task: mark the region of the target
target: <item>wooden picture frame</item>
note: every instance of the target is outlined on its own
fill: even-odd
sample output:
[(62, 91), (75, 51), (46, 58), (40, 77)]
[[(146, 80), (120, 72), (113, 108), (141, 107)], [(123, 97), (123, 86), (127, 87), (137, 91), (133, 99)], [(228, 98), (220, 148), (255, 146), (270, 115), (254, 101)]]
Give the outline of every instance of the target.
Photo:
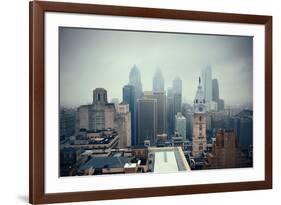
[[(29, 45), (30, 49), (29, 57), (30, 67), (29, 82), (30, 102), (29, 107), (30, 111), (29, 128), (30, 133), (29, 144), (29, 199), (32, 204), (100, 200), (143, 197), (166, 196), (172, 195), (191, 194), (219, 192), (240, 191), (245, 190), (268, 189), (272, 189), (272, 17), (268, 16), (237, 14), (207, 12), (176, 10), (148, 8), (125, 7), (85, 4), (32, 1), (29, 6), (30, 33), (29, 38)], [(190, 185), (172, 186), (143, 188), (77, 192), (59, 193), (46, 194), (44, 186), (45, 167), (44, 162), (45, 149), (44, 145), (45, 119), (45, 112), (44, 108), (45, 104), (45, 91), (44, 28), (44, 18), (45, 12), (62, 12), (80, 14), (92, 14), (118, 16), (183, 20), (189, 20), (215, 22), (256, 24), (265, 26), (265, 48), (264, 52), (265, 58), (265, 115), (265, 143), (264, 147), (265, 151), (265, 181), (258, 181)]]

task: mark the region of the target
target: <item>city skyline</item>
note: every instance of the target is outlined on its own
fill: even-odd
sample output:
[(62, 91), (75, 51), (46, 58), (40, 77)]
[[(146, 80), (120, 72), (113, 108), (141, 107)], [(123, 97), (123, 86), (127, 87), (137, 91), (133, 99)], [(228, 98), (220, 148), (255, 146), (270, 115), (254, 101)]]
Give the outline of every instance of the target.
[[(74, 107), (84, 104), (91, 103), (90, 93), (96, 88), (105, 88), (108, 92), (108, 99), (117, 98), (122, 102), (122, 88), (129, 83), (129, 74), (133, 66), (136, 65), (140, 72), (143, 91), (152, 90), (154, 73), (160, 69), (164, 79), (164, 87), (167, 96), (167, 88), (172, 86), (172, 81), (179, 76), (182, 81), (182, 95), (183, 103), (186, 99), (191, 104), (195, 96), (198, 79), (204, 67), (210, 65), (213, 73), (212, 77), (219, 80), (220, 96), (227, 104), (237, 104), (252, 103), (252, 37), (246, 37), (221, 36), (207, 35), (177, 34), (160, 33), (85, 29), (60, 28), (60, 102), (62, 106), (69, 107)], [(203, 58), (203, 51), (209, 50), (211, 52)], [(151, 52), (144, 52), (147, 50)]]

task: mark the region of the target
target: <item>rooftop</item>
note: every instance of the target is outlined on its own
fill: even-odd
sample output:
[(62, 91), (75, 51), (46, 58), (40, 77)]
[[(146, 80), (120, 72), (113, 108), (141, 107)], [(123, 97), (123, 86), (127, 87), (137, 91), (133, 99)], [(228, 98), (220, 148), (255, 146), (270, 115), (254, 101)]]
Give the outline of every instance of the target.
[(128, 158), (126, 157), (94, 157), (86, 163), (80, 166), (79, 170), (77, 171), (83, 171), (92, 167), (93, 168), (100, 168), (98, 169), (107, 168), (115, 168), (124, 167), (124, 165), (128, 162)]
[(189, 171), (190, 169), (183, 152), (181, 148), (179, 147), (165, 147), (163, 148), (151, 148), (150, 151), (150, 155), (153, 154), (154, 156), (153, 172), (158, 173), (172, 172), (185, 171)]

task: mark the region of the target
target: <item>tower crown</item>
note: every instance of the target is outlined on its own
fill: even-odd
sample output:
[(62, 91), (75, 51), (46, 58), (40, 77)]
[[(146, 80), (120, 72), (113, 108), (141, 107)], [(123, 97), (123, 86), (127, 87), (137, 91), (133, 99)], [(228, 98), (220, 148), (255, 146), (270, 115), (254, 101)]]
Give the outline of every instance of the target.
[(93, 92), (93, 104), (106, 104), (108, 103), (107, 98), (107, 91), (103, 88), (96, 88)]
[(201, 113), (205, 112), (205, 102), (204, 93), (201, 83), (201, 79), (199, 76), (199, 86), (198, 84), (196, 95), (194, 101), (194, 111), (198, 113), (198, 112)]

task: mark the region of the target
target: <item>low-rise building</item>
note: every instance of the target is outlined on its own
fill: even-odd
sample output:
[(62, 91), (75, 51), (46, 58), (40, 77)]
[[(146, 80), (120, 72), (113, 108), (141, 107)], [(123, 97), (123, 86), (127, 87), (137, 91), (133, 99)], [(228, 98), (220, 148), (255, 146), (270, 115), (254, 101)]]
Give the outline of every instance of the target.
[(215, 143), (213, 145), (212, 152), (208, 154), (208, 157), (205, 166), (207, 168), (235, 168), (248, 167), (252, 167), (252, 158), (247, 157), (239, 148), (238, 145), (238, 141), (235, 133), (234, 130), (223, 130), (221, 129), (217, 131)]

